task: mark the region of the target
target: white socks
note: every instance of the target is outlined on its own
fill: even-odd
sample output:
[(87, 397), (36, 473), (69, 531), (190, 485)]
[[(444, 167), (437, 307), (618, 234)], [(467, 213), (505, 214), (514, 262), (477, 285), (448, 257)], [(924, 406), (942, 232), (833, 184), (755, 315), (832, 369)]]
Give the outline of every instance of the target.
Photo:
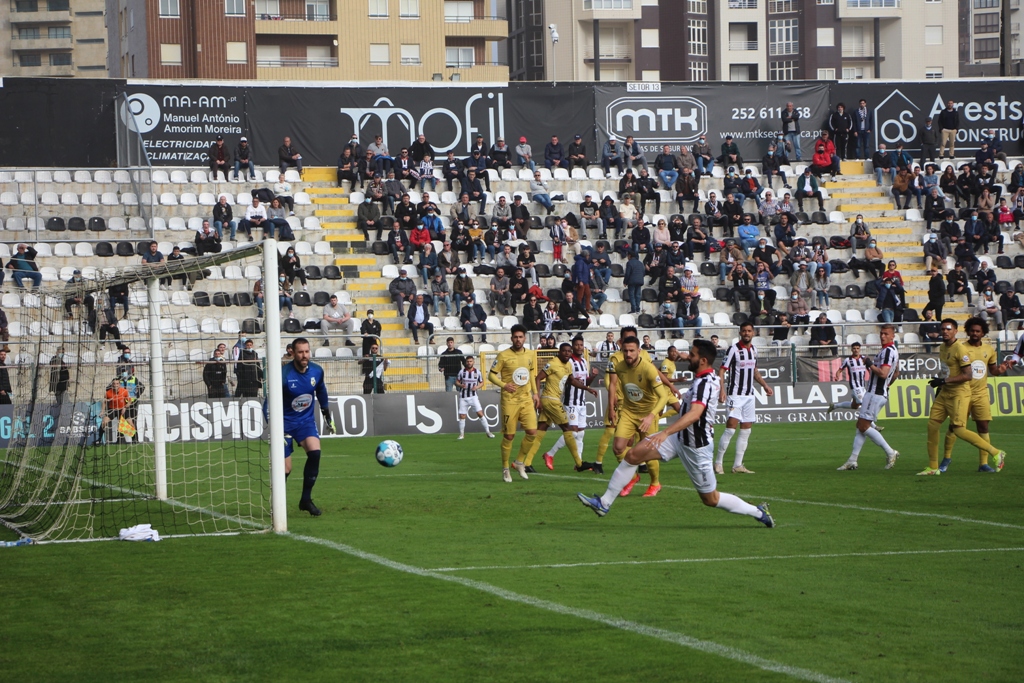
[(724, 455), (728, 448), (732, 438), (736, 430), (732, 428), (725, 428), (719, 441), (719, 445), (715, 460), (716, 464), (721, 465), (724, 459)]
[(565, 432), (562, 432), (562, 434), (559, 438), (553, 445), (545, 454), (553, 457), (561, 448), (565, 447)]
[(731, 513), (750, 516), (756, 519), (760, 519), (762, 515), (760, 511), (754, 506), (744, 501), (737, 496), (727, 493), (719, 492), (719, 501), (716, 507)]
[(840, 409), (852, 409), (852, 401), (845, 401), (843, 402), (839, 402), (834, 404), (835, 408)]
[(852, 452), (849, 461), (855, 463), (857, 462), (859, 455), (867, 437), (864, 433), (857, 429), (855, 433)]
[(884, 450), (887, 455), (890, 455), (893, 451), (879, 431), (873, 427), (871, 427), (864, 432), (865, 436), (870, 439), (875, 444)]
[(638, 466), (630, 464), (624, 459), (617, 467), (612, 474), (605, 494), (601, 496), (601, 502), (607, 508), (609, 508), (622, 490), (636, 474)]
[(574, 434), (577, 444), (577, 451), (582, 460), (583, 453), (585, 432), (581, 429), (580, 431), (574, 432)]
[(459, 430), (459, 435), (464, 437), (466, 420), (464, 419), (460, 419), (458, 420)]
[(480, 417), (480, 421), (484, 429), (486, 434), (490, 435), (491, 433), (489, 426), (487, 422), (486, 418), (481, 415)]
[(743, 459), (750, 435), (752, 429), (744, 429), (740, 428), (736, 444), (736, 449), (733, 468), (739, 467), (743, 465)]

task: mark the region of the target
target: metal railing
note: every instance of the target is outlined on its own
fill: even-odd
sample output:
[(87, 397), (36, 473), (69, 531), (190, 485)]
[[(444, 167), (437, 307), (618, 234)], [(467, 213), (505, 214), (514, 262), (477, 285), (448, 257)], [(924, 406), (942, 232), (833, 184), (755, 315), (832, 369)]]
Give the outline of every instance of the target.
[(473, 15), (467, 15), (461, 14), (455, 15), (445, 14), (444, 23), (469, 23), (473, 21), (490, 20), (504, 21), (507, 17), (497, 14), (474, 13)]
[(257, 20), (264, 21), (315, 21), (319, 22), (326, 21), (336, 21), (338, 17), (333, 13), (306, 12), (302, 14), (292, 13), (262, 13), (257, 15)]
[[(600, 55), (601, 59), (631, 59), (632, 55), (631, 47), (624, 45), (613, 45), (609, 46), (600, 46)], [(593, 59), (594, 55), (593, 46), (591, 45), (584, 49), (584, 59)]]
[(900, 8), (902, 5), (902, 0), (846, 0), (848, 8), (853, 8), (857, 9), (862, 8)]
[(871, 44), (844, 44), (841, 53), (842, 57), (847, 58), (871, 58), (876, 55), (885, 57), (885, 43), (878, 43), (876, 52), (875, 46)]
[(281, 57), (274, 59), (257, 59), (257, 67), (283, 68), (287, 67), (304, 68), (334, 68), (338, 66), (338, 58), (316, 59), (311, 59), (303, 57)]
[(758, 41), (729, 41), (729, 51), (756, 51), (758, 48)]
[(758, 0), (728, 0), (728, 9), (757, 9), (758, 4)]
[(769, 45), (769, 53), (771, 56), (794, 55), (799, 53), (799, 41), (785, 41), (781, 42), (771, 42)]

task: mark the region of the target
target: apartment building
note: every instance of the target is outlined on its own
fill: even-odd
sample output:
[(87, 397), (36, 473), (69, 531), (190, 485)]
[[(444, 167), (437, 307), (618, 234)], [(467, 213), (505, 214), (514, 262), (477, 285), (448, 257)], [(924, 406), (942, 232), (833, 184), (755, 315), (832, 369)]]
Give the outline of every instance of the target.
[[(958, 0), (561, 0), (507, 0), (510, 19), (510, 77), (514, 80), (595, 80), (665, 81), (835, 79), (913, 79), (955, 77), (958, 71)], [(559, 42), (551, 41), (550, 24), (555, 24)], [(595, 33), (599, 63), (595, 64)]]
[(0, 77), (106, 77), (107, 32), (104, 23), (105, 0), (8, 0), (0, 3), (0, 24), (5, 30), (0, 31)]
[[(1004, 0), (959, 0), (959, 77), (1016, 76), (1022, 75), (1021, 24), (1024, 14), (1021, 8), (1021, 0), (1009, 0), (1007, 21), (1003, 22)], [(1009, 59), (1012, 65), (1010, 73), (1001, 74), (1001, 66), (1004, 44), (1009, 51)]]
[(503, 0), (416, 0), (207, 0), (201, 3), (184, 0), (106, 0), (111, 20), (109, 65), (112, 77), (289, 80), (379, 81), (402, 82), (458, 80), (480, 82), (509, 80), (504, 48), (509, 34)]

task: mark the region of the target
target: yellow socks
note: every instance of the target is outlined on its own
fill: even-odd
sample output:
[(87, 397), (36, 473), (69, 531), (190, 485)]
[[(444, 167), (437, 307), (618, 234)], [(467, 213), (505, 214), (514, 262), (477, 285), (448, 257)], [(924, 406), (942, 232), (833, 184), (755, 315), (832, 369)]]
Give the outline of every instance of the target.
[(963, 426), (959, 426), (953, 428), (953, 433), (960, 439), (962, 439), (974, 447), (991, 455), (997, 455), (999, 450), (991, 445), (986, 438), (984, 439), (976, 433)]
[(526, 434), (523, 439), (516, 460), (525, 464), (525, 460), (528, 454), (533, 453), (535, 443), (539, 445), (539, 441), (538, 434), (536, 433), (533, 435)]
[(563, 434), (565, 443), (577, 467), (579, 467), (582, 463), (581, 457), (579, 453), (578, 444), (576, 437), (576, 432), (571, 431), (563, 432)]
[(939, 464), (938, 454), (939, 434), (942, 424), (933, 420), (929, 420), (927, 430), (927, 451), (929, 462), (929, 467), (933, 469), (937, 469)]
[[(539, 449), (547, 430), (538, 430), (532, 445), (523, 461), (525, 466), (531, 466), (536, 453)], [(522, 452), (521, 448), (520, 455)]]
[(650, 477), (650, 481), (651, 485), (660, 485), (660, 460), (652, 460), (645, 463), (647, 464)]
[[(986, 465), (988, 464), (989, 452), (979, 449), (979, 466)], [(984, 440), (987, 443), (991, 444), (990, 435), (987, 431), (986, 433), (979, 433), (980, 438)]]
[(615, 428), (610, 426), (605, 428), (604, 432), (599, 441), (596, 457), (596, 463), (603, 463), (604, 456), (614, 436)]
[(503, 469), (508, 469), (510, 464), (510, 460), (513, 441), (508, 439), (502, 438), (500, 449), (501, 451), (502, 463)]

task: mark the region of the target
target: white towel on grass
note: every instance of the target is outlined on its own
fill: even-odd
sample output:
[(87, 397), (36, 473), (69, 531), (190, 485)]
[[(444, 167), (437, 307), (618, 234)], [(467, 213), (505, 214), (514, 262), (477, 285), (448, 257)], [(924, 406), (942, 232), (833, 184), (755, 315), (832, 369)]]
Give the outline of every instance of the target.
[(140, 524), (125, 529), (121, 529), (119, 533), (119, 539), (123, 541), (161, 541), (160, 536), (158, 531), (152, 528), (150, 524)]

